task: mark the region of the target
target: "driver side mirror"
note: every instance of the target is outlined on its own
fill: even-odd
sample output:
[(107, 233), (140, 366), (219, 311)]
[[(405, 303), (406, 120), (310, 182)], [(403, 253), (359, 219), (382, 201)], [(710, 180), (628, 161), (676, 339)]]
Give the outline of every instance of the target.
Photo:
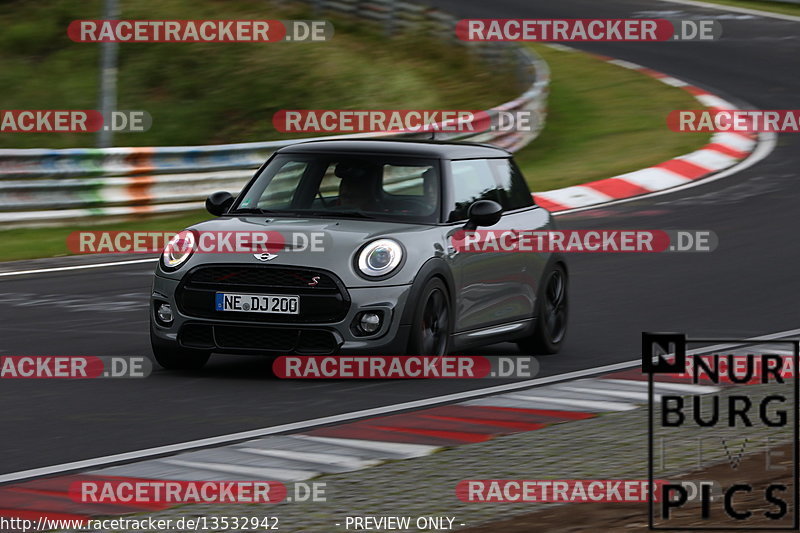
[(221, 216), (225, 214), (232, 205), (234, 201), (234, 198), (231, 193), (220, 191), (221, 192), (216, 192), (209, 195), (205, 202), (206, 211), (215, 216)]
[(501, 219), (503, 211), (502, 206), (498, 203), (492, 200), (478, 200), (471, 205), (468, 210), (468, 220), (464, 227), (465, 230), (470, 231), (477, 229), (480, 226), (493, 226)]

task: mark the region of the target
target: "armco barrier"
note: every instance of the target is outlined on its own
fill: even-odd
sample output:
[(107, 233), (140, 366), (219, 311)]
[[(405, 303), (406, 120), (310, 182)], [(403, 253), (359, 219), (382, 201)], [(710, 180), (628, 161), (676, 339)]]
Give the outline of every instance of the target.
[[(89, 217), (106, 216), (124, 216), (142, 213), (167, 213), (201, 208), (204, 197), (217, 190), (238, 191), (270, 154), (280, 147), (308, 139), (199, 146), (110, 148), (98, 149), (0, 149), (0, 223), (6, 226), (60, 225)], [(478, 133), (436, 134), (436, 138), (492, 143), (512, 151), (520, 149), (537, 136), (544, 122), (549, 83), (549, 69), (544, 61), (527, 50), (507, 42), (467, 43), (456, 39), (454, 30), (457, 19), (443, 12), (416, 4), (386, 0), (308, 0), (308, 4), (316, 16), (322, 18), (328, 13), (365, 19), (381, 25), (386, 34), (396, 35), (409, 31), (431, 34), (456, 45), (466, 46), (500, 76), (514, 76), (523, 82), (528, 89), (516, 99), (499, 105), (488, 111), (491, 117), (499, 111), (531, 110), (538, 118), (536, 130), (524, 132), (492, 131)], [(364, 133), (323, 138), (373, 138), (378, 137), (427, 138), (429, 134), (409, 133)]]

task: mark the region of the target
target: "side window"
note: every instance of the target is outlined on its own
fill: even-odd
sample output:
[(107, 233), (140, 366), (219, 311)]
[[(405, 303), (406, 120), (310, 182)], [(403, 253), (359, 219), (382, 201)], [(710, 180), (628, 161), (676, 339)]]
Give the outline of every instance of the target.
[(451, 162), (452, 187), (453, 191), (453, 203), (449, 208), (448, 222), (454, 222), (467, 219), (468, 208), (476, 201), (483, 199), (493, 200), (503, 205), (501, 192), (498, 188), (493, 176), (492, 170), (488, 161), (484, 159), (475, 159), (473, 160), (457, 160)]
[(489, 161), (494, 170), (497, 180), (504, 192), (504, 202), (502, 202), (504, 210), (514, 210), (532, 206), (534, 203), (529, 189), (520, 170), (511, 159), (494, 159)]

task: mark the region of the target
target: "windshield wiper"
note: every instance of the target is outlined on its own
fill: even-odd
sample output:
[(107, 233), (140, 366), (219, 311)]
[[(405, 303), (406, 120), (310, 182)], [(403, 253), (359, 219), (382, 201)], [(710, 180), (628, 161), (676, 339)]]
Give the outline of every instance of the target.
[(231, 215), (244, 214), (250, 214), (273, 215), (277, 215), (281, 214), (280, 212), (262, 209), (260, 208), (239, 208), (235, 210), (227, 213)]

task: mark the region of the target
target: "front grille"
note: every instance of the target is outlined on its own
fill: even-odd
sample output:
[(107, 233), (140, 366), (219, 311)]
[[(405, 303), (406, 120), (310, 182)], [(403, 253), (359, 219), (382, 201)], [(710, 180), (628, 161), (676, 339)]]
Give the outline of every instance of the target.
[[(340, 280), (328, 272), (309, 268), (262, 265), (216, 265), (197, 267), (187, 273), (176, 292), (177, 307), (188, 316), (227, 320), (239, 320), (251, 322), (290, 323), (331, 323), (340, 321), (346, 316), (350, 303), (349, 295)], [(298, 315), (252, 312), (229, 312), (216, 310), (215, 299), (217, 292), (253, 294), (297, 295), (300, 299)]]
[(278, 328), (255, 326), (241, 326), (194, 324), (187, 324), (180, 331), (178, 337), (179, 343), (185, 347), (258, 352), (279, 352), (285, 354), (318, 354), (322, 355), (334, 353), (338, 347), (337, 339), (331, 331), (299, 328)]
[[(265, 288), (296, 288), (320, 290), (325, 289), (338, 289), (337, 284), (329, 274), (309, 269), (303, 269), (267, 266), (212, 266), (208, 267), (200, 267), (187, 275), (187, 283), (195, 285), (206, 284), (217, 286), (253, 286)], [(318, 278), (312, 288), (308, 283), (314, 283), (314, 277)]]

